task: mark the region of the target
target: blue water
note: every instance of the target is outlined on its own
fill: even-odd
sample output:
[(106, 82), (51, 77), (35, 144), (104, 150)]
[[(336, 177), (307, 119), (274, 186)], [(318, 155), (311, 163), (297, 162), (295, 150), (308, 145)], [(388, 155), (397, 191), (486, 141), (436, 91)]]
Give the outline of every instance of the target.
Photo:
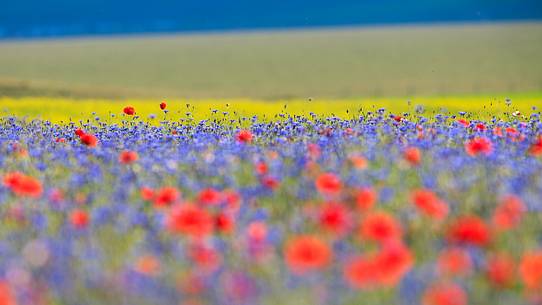
[(0, 38), (22, 38), (79, 35), (97, 35), (127, 33), (239, 30), (246, 29), (311, 27), (353, 25), (362, 25), (467, 21), (542, 20), (542, 0), (342, 0), (251, 0), (186, 0), (182, 1), (166, 0), (145, 1), (138, 0), (0, 0)]

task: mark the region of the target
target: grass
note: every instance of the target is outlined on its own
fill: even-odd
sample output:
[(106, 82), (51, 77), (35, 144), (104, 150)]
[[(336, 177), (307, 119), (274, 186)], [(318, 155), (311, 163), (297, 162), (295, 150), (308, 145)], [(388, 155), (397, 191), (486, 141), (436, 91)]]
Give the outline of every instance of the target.
[(179, 99), (242, 98), (262, 100), (303, 99), (310, 97), (321, 99), (347, 99), (365, 97), (412, 96), (442, 96), (504, 94), (542, 92), (542, 23), (512, 23), (508, 24), (420, 26), (289, 31), (193, 35), (174, 35), (147, 37), (126, 37), (0, 42), (0, 96), (47, 96), (51, 97), (119, 99), (137, 97), (141, 99), (175, 98)]
[[(236, 118), (240, 116), (249, 117), (255, 115), (262, 119), (272, 119), (281, 114), (298, 115), (307, 115), (311, 112), (323, 116), (333, 115), (344, 118), (353, 117), (366, 112), (384, 108), (392, 113), (399, 114), (406, 112), (414, 112), (422, 105), (424, 113), (430, 116), (437, 113), (446, 113), (457, 114), (461, 111), (468, 111), (473, 117), (487, 119), (496, 116), (505, 117), (516, 110), (526, 115), (541, 109), (533, 109), (533, 105), (542, 105), (542, 94), (521, 95), (517, 94), (509, 96), (460, 96), (438, 97), (416, 97), (409, 100), (404, 98), (358, 99), (288, 100), (272, 102), (261, 100), (240, 99), (204, 100), (174, 100), (168, 101), (168, 114), (164, 115), (158, 106), (160, 100), (133, 100), (115, 101), (100, 99), (88, 99), (78, 100), (66, 98), (0, 98), (0, 116), (16, 116), (29, 119), (38, 118), (49, 120), (56, 123), (92, 119), (96, 117), (108, 122), (118, 122), (127, 118), (122, 115), (122, 108), (127, 105), (134, 106), (138, 116), (147, 119), (150, 115), (155, 115), (155, 122), (165, 119), (171, 120), (192, 119), (197, 121), (206, 119), (210, 120), (224, 117), (223, 112), (227, 112)], [(511, 101), (510, 106), (505, 102), (508, 97)]]

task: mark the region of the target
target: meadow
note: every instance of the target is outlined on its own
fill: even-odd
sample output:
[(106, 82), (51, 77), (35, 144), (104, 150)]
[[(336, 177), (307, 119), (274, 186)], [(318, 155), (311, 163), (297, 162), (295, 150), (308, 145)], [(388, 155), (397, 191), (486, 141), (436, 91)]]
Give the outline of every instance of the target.
[(542, 92), (542, 26), (539, 22), (527, 23), (475, 24), (358, 28), (206, 34), (63, 39), (54, 40), (0, 41), (0, 96), (38, 96), (118, 99), (135, 98), (172, 99), (247, 98), (260, 100), (319, 99), (475, 95), (498, 95), (536, 93)]

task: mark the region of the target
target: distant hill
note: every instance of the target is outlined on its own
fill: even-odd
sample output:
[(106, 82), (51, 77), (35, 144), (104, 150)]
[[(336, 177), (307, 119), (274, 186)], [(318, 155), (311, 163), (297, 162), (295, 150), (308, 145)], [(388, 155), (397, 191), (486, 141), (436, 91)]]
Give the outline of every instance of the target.
[(250, 0), (153, 0), (79, 0), (75, 1), (63, 0), (3, 0), (0, 9), (0, 38), (21, 38), (78, 35), (95, 35), (129, 33), (197, 31), (305, 27), (410, 23), (469, 21), (542, 20), (542, 0), (536, 0), (342, 0)]

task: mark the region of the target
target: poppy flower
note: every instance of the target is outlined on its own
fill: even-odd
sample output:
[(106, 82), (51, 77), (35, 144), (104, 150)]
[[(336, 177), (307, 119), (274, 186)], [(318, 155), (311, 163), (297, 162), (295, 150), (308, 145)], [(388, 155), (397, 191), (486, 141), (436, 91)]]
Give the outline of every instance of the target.
[(81, 143), (89, 147), (95, 147), (97, 144), (97, 139), (94, 135), (85, 133), (80, 137)]
[(375, 190), (371, 187), (366, 187), (359, 189), (356, 193), (355, 197), (357, 206), (360, 211), (367, 211), (369, 210), (376, 204), (378, 196)]
[(135, 270), (140, 273), (149, 276), (155, 276), (159, 273), (160, 269), (160, 262), (155, 256), (151, 255), (146, 255), (137, 259), (135, 266)]
[(478, 137), (470, 140), (465, 144), (465, 149), (468, 155), (472, 156), (483, 155), (487, 155), (491, 154), (493, 150), (493, 146), (492, 142), (488, 139), (483, 137)]
[(449, 275), (453, 276), (458, 275), (465, 275), (471, 270), (472, 266), (472, 261), (468, 253), (464, 250), (460, 248), (451, 248), (443, 250), (440, 254), (437, 261), (437, 265), (439, 273), (443, 275)]
[(166, 109), (167, 105), (166, 102), (161, 102), (159, 105), (160, 109), (162, 110)]
[(372, 241), (376, 241), (382, 243), (398, 240), (402, 237), (402, 229), (400, 223), (391, 215), (385, 212), (379, 211), (375, 211), (377, 212), (372, 212), (364, 217), (362, 220), (359, 232), (361, 238)]
[(212, 188), (207, 188), (203, 190), (198, 194), (198, 202), (202, 204), (209, 205), (216, 205), (220, 203), (222, 199), (221, 194), (220, 192)]
[(441, 283), (439, 284), (435, 284), (429, 287), (425, 292), (422, 299), (422, 305), (467, 305), (467, 295), (461, 287), (456, 284), (452, 283)]
[(89, 223), (89, 216), (87, 212), (83, 210), (79, 209), (78, 209), (71, 211), (69, 218), (72, 225), (74, 227), (78, 229), (83, 229), (87, 227)]
[(349, 158), (350, 161), (356, 169), (362, 170), (367, 168), (367, 163), (368, 163), (367, 159), (362, 156), (358, 156), (354, 155)]
[(534, 156), (538, 156), (542, 155), (542, 135), (539, 135), (535, 143), (533, 143), (529, 149), (529, 153)]
[(176, 205), (171, 209), (166, 219), (166, 226), (171, 232), (183, 234), (197, 238), (209, 235), (213, 232), (214, 224), (213, 219), (206, 210), (191, 204)]
[(124, 108), (123, 111), (126, 115), (134, 115), (135, 113), (135, 108), (131, 106), (128, 106)]
[(382, 248), (377, 253), (375, 257), (376, 270), (378, 278), (378, 281), (381, 285), (391, 287), (397, 285), (410, 270), (414, 264), (414, 257), (409, 248), (404, 245), (401, 241), (394, 241), (383, 244)]
[(515, 276), (515, 263), (513, 259), (508, 255), (504, 254), (498, 254), (489, 258), (487, 262), (485, 273), (489, 281), (494, 287), (499, 288), (503, 288), (508, 287), (514, 282)]
[(313, 159), (317, 159), (321, 154), (321, 149), (318, 145), (313, 143), (309, 143), (307, 146), (308, 156)]
[(524, 254), (521, 260), (519, 268), (520, 275), (523, 282), (526, 288), (533, 291), (542, 291), (542, 250), (537, 250), (539, 251), (529, 252)]
[(37, 198), (41, 196), (43, 192), (43, 187), (40, 181), (30, 176), (25, 175), (19, 172), (13, 172), (5, 175), (3, 179), (4, 185), (8, 187), (14, 194), (18, 196), (25, 197)]
[(197, 267), (206, 272), (212, 272), (218, 268), (222, 262), (222, 259), (220, 253), (214, 249), (208, 246), (201, 244), (198, 244), (190, 246), (188, 253), (189, 258), (194, 262)]
[(260, 179), (263, 186), (264, 186), (269, 189), (273, 190), (275, 189), (280, 185), (279, 181), (275, 178), (268, 175), (265, 175)]
[(425, 189), (419, 189), (412, 192), (411, 200), (421, 213), (434, 219), (438, 220), (442, 220), (447, 216), (449, 212), (449, 208), (447, 204), (443, 201), (433, 192), (429, 190)]
[(475, 129), (479, 131), (485, 131), (486, 127), (483, 123), (478, 123), (475, 125)]
[(119, 155), (119, 162), (123, 164), (129, 164), (133, 163), (137, 161), (139, 157), (137, 153), (133, 151), (122, 151)]
[(83, 136), (85, 133), (82, 129), (78, 129), (73, 133), (79, 137)]
[(245, 143), (251, 143), (253, 139), (253, 134), (248, 130), (240, 130), (236, 135), (235, 137), (238, 142)]
[(15, 294), (10, 285), (7, 281), (3, 280), (0, 280), (0, 305), (17, 305)]
[(284, 254), (286, 263), (292, 272), (300, 274), (310, 271), (321, 269), (327, 266), (330, 262), (332, 256), (332, 252), (329, 246), (323, 241), (315, 236), (305, 235), (295, 237), (289, 241), (287, 243), (284, 250)]
[(480, 218), (476, 216), (471, 215), (467, 216), (464, 216), (457, 219), (452, 223), (448, 230), (447, 236), (449, 241), (453, 243), (460, 244), (478, 246), (482, 247), (488, 245), (491, 241), (491, 233), (489, 228), (487, 224)]
[(154, 200), (153, 199), (155, 195), (155, 191), (152, 189), (148, 187), (142, 187), (140, 190), (140, 194), (143, 200), (148, 201)]
[(229, 215), (225, 213), (219, 213), (215, 218), (215, 226), (217, 231), (223, 233), (230, 233), (233, 231), (234, 227), (234, 222), (233, 218)]
[(340, 178), (336, 175), (332, 173), (326, 173), (322, 174), (316, 179), (315, 184), (318, 191), (323, 194), (327, 195), (331, 195), (336, 194), (341, 191), (342, 184)]
[(319, 213), (319, 223), (322, 228), (327, 231), (336, 234), (341, 234), (345, 232), (351, 225), (351, 221), (350, 214), (348, 210), (344, 205), (337, 203), (327, 203), (322, 206)]
[(502, 199), (500, 203), (496, 208), (493, 214), (492, 220), (494, 225), (501, 230), (506, 230), (511, 229), (517, 226), (521, 222), (522, 217), (526, 210), (526, 207), (519, 197), (512, 195), (508, 195)]
[(418, 148), (414, 147), (408, 147), (403, 153), (403, 157), (410, 165), (415, 166), (419, 165), (421, 162), (421, 152)]
[(179, 199), (180, 195), (180, 193), (176, 188), (172, 187), (163, 187), (155, 192), (153, 202), (156, 207), (159, 207), (168, 206), (174, 203)]
[(259, 243), (260, 242), (264, 242), (267, 237), (268, 230), (266, 225), (264, 222), (256, 221), (251, 223), (250, 223), (247, 228), (247, 234), (250, 241)]
[(224, 190), (222, 193), (222, 197), (224, 198), (225, 206), (226, 209), (230, 212), (234, 213), (238, 211), (240, 204), (241, 199), (240, 195), (236, 191), (230, 190)]
[(256, 167), (256, 173), (260, 175), (262, 175), (267, 174), (268, 170), (268, 167), (266, 163), (264, 162), (258, 162), (255, 167)]
[(458, 119), (457, 122), (464, 127), (468, 127), (470, 124), (471, 123), (467, 120), (463, 119)]
[(351, 287), (358, 289), (368, 289), (373, 288), (377, 285), (378, 281), (377, 276), (377, 267), (373, 259), (369, 257), (361, 256), (351, 260), (344, 266), (343, 270), (343, 274), (346, 281)]

